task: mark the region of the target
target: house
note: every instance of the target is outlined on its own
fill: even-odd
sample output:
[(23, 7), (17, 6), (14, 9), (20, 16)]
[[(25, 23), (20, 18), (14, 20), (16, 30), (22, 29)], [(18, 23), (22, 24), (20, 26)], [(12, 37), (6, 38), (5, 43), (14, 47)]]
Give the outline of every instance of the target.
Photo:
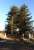
[(30, 39), (34, 37), (34, 32), (32, 32), (26, 31), (25, 34), (21, 35), (25, 38), (28, 39)]

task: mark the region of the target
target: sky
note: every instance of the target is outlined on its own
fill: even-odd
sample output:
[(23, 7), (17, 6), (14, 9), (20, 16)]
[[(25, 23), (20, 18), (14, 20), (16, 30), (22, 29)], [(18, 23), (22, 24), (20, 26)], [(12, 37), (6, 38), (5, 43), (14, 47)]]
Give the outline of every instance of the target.
[[(27, 3), (27, 7), (28, 6), (32, 16), (32, 20), (34, 20), (34, 0), (0, 0), (0, 31), (5, 30), (5, 26), (6, 22), (5, 22), (7, 18), (7, 15), (11, 7), (15, 5), (16, 6), (20, 7), (21, 5), (25, 3), (26, 5)], [(34, 24), (33, 25), (34, 27)]]

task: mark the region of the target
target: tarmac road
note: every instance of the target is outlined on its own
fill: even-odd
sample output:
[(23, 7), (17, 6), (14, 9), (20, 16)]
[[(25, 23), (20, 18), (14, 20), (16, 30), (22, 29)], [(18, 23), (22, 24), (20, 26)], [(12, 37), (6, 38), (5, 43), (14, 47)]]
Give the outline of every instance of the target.
[(0, 50), (34, 50), (34, 45), (25, 43), (23, 42), (24, 43), (20, 42), (10, 41), (3, 41), (5, 42), (0, 42)]

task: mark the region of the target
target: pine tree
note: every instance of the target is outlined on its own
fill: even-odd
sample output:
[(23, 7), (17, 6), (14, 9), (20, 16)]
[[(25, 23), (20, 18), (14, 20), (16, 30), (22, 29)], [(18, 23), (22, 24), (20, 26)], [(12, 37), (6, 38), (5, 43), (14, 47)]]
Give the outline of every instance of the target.
[[(32, 25), (31, 25), (33, 21), (31, 21), (32, 17), (30, 14), (28, 7), (25, 4), (20, 7), (20, 9), (18, 9), (19, 8), (14, 6), (11, 8), (10, 12), (8, 13), (8, 18), (7, 18), (8, 25), (6, 26), (6, 32), (7, 32), (7, 34), (11, 34), (11, 33), (14, 33), (14, 30), (16, 32), (16, 29), (19, 28), (19, 35), (17, 37), (20, 35), (20, 37), (19, 38), (21, 38), (21, 35), (24, 33), (24, 35), (26, 35), (26, 31), (29, 31), (29, 32), (32, 31)], [(19, 11), (18, 10), (19, 10)], [(18, 33), (17, 34), (18, 34)], [(28, 35), (28, 34), (27, 35)]]
[[(24, 32), (29, 31), (29, 32), (32, 31), (32, 25), (31, 25), (33, 21), (31, 21), (32, 17), (33, 16), (30, 16), (29, 10), (27, 6), (24, 4), (25, 5), (21, 6), (20, 13), (19, 21), (20, 25), (19, 24), (20, 28), (20, 29), (23, 35), (23, 32), (25, 37), (26, 33)], [(21, 33), (20, 32), (20, 34), (21, 34)]]
[(8, 12), (8, 16), (7, 20), (8, 24), (5, 29), (6, 29), (7, 34), (9, 34), (14, 33), (14, 29), (17, 27), (16, 24), (16, 20), (18, 9), (16, 6), (13, 6), (10, 10), (9, 14)]

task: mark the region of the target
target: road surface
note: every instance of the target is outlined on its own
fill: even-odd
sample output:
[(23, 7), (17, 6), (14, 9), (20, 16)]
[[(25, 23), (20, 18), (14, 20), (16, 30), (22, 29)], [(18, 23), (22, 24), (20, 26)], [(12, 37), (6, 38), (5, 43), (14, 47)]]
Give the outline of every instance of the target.
[(24, 43), (20, 42), (16, 42), (14, 41), (15, 42), (11, 41), (7, 41), (5, 42), (0, 42), (0, 50), (34, 50), (34, 45), (25, 43), (23, 42)]

